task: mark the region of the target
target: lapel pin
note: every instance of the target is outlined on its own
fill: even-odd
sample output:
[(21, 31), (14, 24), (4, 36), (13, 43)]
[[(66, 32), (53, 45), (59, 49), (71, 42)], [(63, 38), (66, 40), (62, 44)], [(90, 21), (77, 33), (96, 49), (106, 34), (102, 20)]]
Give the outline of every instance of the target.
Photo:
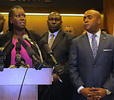
[(106, 38), (107, 37), (103, 37), (104, 41)]

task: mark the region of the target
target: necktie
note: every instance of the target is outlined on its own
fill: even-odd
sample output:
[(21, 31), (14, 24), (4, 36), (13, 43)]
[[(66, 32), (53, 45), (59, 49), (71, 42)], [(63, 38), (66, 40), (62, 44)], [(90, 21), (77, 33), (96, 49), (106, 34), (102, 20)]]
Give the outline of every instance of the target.
[(94, 58), (96, 57), (97, 53), (97, 48), (98, 50), (97, 43), (96, 39), (95, 39), (97, 35), (92, 35), (92, 50)]
[(51, 49), (54, 39), (54, 34), (52, 32), (51, 37), (49, 41), (49, 46)]

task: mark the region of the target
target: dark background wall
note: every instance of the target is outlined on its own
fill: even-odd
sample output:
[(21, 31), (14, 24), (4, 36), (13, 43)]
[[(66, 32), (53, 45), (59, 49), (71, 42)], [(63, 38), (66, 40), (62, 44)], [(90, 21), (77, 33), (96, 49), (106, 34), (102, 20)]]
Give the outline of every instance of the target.
[(1, 11), (9, 11), (10, 8), (15, 5), (20, 5), (24, 7), (27, 13), (28, 12), (50, 12), (54, 10), (55, 10), (61, 13), (84, 13), (85, 10), (89, 9), (94, 8), (100, 11), (101, 12), (102, 12), (103, 6), (103, 0), (0, 0), (0, 8), (3, 8), (1, 9), (0, 10)]

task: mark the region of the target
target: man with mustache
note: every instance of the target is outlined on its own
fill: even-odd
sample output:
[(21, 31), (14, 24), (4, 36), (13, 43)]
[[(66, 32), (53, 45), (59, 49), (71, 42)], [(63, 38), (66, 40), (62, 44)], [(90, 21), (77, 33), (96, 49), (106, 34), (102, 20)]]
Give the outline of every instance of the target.
[(100, 14), (98, 11), (94, 10), (87, 10), (84, 14), (83, 21), (85, 30), (87, 31), (86, 33), (78, 37), (72, 41), (71, 50), (70, 52), (69, 63), (70, 76), (74, 87), (75, 89), (74, 96), (73, 100), (114, 100), (114, 37), (108, 34), (102, 32), (100, 28), (101, 18)]

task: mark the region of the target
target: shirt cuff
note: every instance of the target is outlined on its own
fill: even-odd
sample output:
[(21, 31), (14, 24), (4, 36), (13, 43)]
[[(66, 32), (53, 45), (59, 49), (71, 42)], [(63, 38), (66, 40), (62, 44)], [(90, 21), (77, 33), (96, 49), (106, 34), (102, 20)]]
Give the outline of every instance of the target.
[(77, 90), (78, 93), (80, 93), (80, 90), (84, 88), (83, 86), (80, 86)]

